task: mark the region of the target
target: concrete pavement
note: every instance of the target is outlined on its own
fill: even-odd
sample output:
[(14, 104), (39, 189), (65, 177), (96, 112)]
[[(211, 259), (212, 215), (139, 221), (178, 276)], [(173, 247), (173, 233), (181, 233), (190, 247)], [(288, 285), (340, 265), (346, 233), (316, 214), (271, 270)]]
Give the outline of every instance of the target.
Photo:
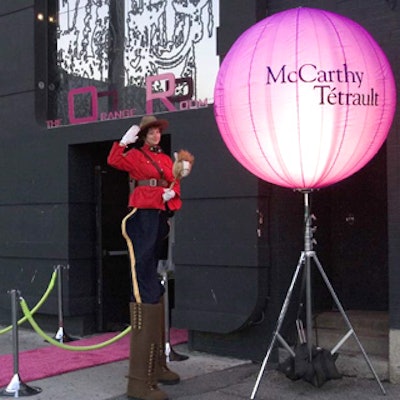
[[(181, 362), (171, 362), (169, 367), (181, 375), (181, 384), (162, 387), (169, 395), (171, 400), (228, 400), (250, 399), (260, 368), (260, 364), (255, 364), (247, 360), (240, 360), (192, 351), (184, 344), (174, 347), (177, 352), (189, 355), (189, 359)], [(302, 380), (292, 381), (282, 374), (276, 371), (270, 365), (262, 378), (255, 398), (259, 400), (275, 399), (290, 400), (296, 399), (357, 400), (400, 399), (400, 385), (393, 385), (386, 382), (382, 382), (387, 394), (384, 396), (375, 380), (345, 377), (339, 380), (331, 380), (319, 389)], [(128, 360), (108, 364), (76, 371), (36, 381), (28, 382), (27, 386), (40, 388), (41, 392), (32, 396), (34, 400), (128, 400), (125, 394)], [(19, 340), (20, 351), (46, 345), (34, 332), (20, 329)], [(6, 335), (1, 335), (0, 340), (0, 354), (6, 354), (12, 352), (11, 339)]]

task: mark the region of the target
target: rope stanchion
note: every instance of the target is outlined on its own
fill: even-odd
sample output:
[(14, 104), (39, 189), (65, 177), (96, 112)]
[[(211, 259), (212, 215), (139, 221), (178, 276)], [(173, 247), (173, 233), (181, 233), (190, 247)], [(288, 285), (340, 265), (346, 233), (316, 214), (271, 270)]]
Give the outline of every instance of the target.
[(34, 319), (25, 300), (20, 296), (20, 305), (23, 312), (28, 321), (31, 325), (35, 332), (51, 344), (55, 346), (66, 350), (77, 351), (87, 351), (99, 349), (107, 346), (119, 340), (126, 335), (131, 331), (131, 326), (127, 327), (126, 329), (115, 336), (111, 338), (106, 341), (94, 345), (84, 346), (78, 346), (69, 345), (62, 343), (47, 335), (39, 326)]
[(13, 357), (14, 367), (13, 376), (7, 387), (0, 391), (0, 396), (17, 397), (34, 395), (39, 393), (43, 390), (37, 387), (32, 387), (27, 385), (21, 381), (19, 374), (19, 351), (18, 334), (17, 311), (17, 290), (10, 290), (11, 298), (12, 325), (13, 333), (12, 337), (13, 351)]
[[(54, 270), (51, 279), (47, 288), (41, 299), (38, 302), (32, 309), (30, 312), (32, 316), (33, 315), (34, 315), (47, 299), (52, 291), (55, 285), (55, 283), (57, 276), (57, 270)], [(8, 332), (13, 329), (13, 325), (10, 325), (0, 330), (0, 335)], [(17, 321), (17, 325), (20, 325), (28, 320), (25, 316), (23, 317)]]
[(67, 334), (64, 327), (63, 308), (63, 270), (68, 269), (69, 266), (56, 265), (56, 269), (59, 271), (57, 280), (58, 286), (58, 319), (59, 323), (57, 331), (53, 338), (57, 340), (62, 343), (77, 340), (76, 338), (73, 338)]

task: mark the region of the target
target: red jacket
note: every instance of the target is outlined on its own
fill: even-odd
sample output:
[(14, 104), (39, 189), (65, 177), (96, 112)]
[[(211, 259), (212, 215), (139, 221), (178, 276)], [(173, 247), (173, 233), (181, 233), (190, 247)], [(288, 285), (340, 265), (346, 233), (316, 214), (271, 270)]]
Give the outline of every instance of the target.
[[(147, 154), (157, 163), (164, 173), (163, 178), (157, 169), (139, 149), (132, 149), (124, 154), (125, 147), (119, 145), (119, 142), (114, 142), (107, 159), (109, 165), (120, 170), (127, 171), (131, 179), (138, 181), (152, 179), (165, 179), (168, 183), (168, 187), (175, 181), (173, 188), (176, 194), (174, 198), (168, 201), (168, 208), (173, 211), (180, 209), (182, 204), (180, 197), (180, 182), (174, 179), (172, 171), (173, 164), (172, 160), (168, 155), (161, 153), (151, 152), (147, 143), (141, 149)], [(139, 208), (148, 208), (165, 210), (165, 204), (162, 197), (165, 188), (160, 186), (152, 186), (146, 185), (144, 186), (137, 186), (130, 195), (129, 200), (129, 206)]]

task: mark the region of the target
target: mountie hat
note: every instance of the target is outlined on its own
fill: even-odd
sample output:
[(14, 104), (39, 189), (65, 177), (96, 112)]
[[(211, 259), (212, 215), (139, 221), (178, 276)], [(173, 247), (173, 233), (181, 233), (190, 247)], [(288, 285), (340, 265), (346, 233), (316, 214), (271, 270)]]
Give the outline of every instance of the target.
[(145, 115), (147, 116), (143, 116), (139, 126), (140, 130), (138, 133), (138, 138), (143, 138), (146, 134), (149, 128), (154, 127), (158, 127), (162, 133), (166, 128), (167, 128), (169, 124), (167, 120), (159, 119), (152, 115)]

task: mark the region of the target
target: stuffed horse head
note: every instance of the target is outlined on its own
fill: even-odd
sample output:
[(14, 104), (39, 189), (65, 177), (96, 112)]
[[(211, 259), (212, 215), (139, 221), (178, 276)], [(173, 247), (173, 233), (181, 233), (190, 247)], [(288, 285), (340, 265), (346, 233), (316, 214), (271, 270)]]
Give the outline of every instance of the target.
[(185, 150), (180, 150), (179, 152), (175, 152), (174, 155), (175, 160), (173, 164), (173, 171), (172, 171), (175, 178), (176, 179), (180, 179), (184, 177), (188, 176), (191, 171), (194, 161), (194, 156), (189, 152)]

